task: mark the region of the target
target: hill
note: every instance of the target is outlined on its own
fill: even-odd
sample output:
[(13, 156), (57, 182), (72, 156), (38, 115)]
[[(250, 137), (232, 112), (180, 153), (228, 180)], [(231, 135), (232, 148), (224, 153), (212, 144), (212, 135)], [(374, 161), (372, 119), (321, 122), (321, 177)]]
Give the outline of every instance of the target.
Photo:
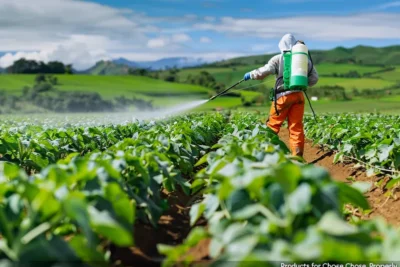
[(150, 61), (138, 62), (128, 60), (124, 58), (120, 58), (109, 61), (101, 61), (97, 62), (94, 66), (86, 70), (79, 72), (75, 72), (78, 74), (107, 75), (121, 75), (128, 74), (129, 68), (136, 68), (154, 70), (163, 70), (173, 68), (182, 68), (198, 66), (205, 63), (201, 58), (198, 59), (182, 57), (177, 57), (173, 58), (166, 58), (154, 61)]
[[(311, 55), (315, 64), (328, 63), (338, 63), (353, 64), (377, 66), (400, 65), (400, 45), (383, 47), (359, 46), (351, 48), (338, 47), (330, 50), (310, 50)], [(246, 65), (256, 65), (265, 64), (272, 56), (277, 55), (276, 54), (258, 55), (234, 58), (230, 59), (203, 65), (203, 67), (224, 67)]]
[(85, 74), (100, 75), (123, 75), (128, 74), (129, 69), (130, 67), (126, 65), (122, 64), (120, 64), (110, 61), (99, 61), (94, 66), (83, 72), (81, 72)]
[(183, 68), (197, 66), (207, 63), (203, 59), (199, 58), (179, 57), (173, 57), (171, 58), (164, 58), (159, 60), (153, 61), (141, 61), (137, 62), (128, 60), (124, 58), (118, 58), (111, 61), (117, 64), (122, 64), (131, 67), (139, 68), (143, 68), (155, 70), (161, 70), (171, 68)]

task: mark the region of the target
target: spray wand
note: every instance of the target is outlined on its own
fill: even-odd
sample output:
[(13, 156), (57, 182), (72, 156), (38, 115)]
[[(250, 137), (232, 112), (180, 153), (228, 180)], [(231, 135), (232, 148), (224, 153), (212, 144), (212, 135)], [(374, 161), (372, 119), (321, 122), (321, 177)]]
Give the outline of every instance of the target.
[(210, 101), (216, 98), (221, 95), (222, 95), (228, 91), (235, 87), (244, 81), (244, 79), (241, 80), (235, 84), (228, 88), (216, 95), (210, 98), (209, 101)]

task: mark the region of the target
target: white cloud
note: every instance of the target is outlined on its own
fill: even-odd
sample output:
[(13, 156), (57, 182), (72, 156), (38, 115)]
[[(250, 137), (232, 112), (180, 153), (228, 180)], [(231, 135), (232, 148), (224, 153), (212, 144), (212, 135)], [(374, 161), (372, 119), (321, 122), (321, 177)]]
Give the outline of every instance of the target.
[(148, 40), (147, 45), (150, 48), (160, 48), (164, 47), (169, 44), (169, 40), (164, 38), (156, 38)]
[(76, 43), (78, 42), (65, 45), (60, 45), (53, 49), (38, 51), (40, 52), (26, 52), (8, 53), (4, 55), (0, 58), (0, 67), (4, 68), (12, 65), (14, 61), (23, 58), (31, 60), (47, 62), (52, 61), (61, 61), (67, 64), (75, 63), (74, 67), (78, 69), (85, 69), (90, 67), (100, 60), (105, 60), (109, 59), (105, 50), (93, 50), (89, 49), (85, 43)]
[[(7, 66), (17, 59), (23, 57), (45, 61), (60, 60), (67, 64), (72, 63), (76, 69), (86, 68), (92, 62), (119, 54), (135, 55), (138, 59), (132, 58), (132, 60), (151, 59), (168, 56), (200, 55), (209, 58), (221, 58), (240, 55), (234, 52), (220, 53), (217, 44), (206, 48), (209, 53), (205, 53), (201, 50), (196, 53), (186, 44), (192, 40), (192, 31), (199, 31), (204, 36), (195, 40), (204, 43), (210, 43), (211, 39), (202, 31), (214, 31), (232, 37), (241, 36), (248, 37), (250, 43), (251, 37), (272, 38), (277, 39), (287, 32), (292, 32), (298, 39), (325, 41), (337, 41), (366, 38), (373, 39), (399, 39), (398, 14), (390, 13), (370, 13), (342, 16), (307, 16), (283, 18), (250, 19), (226, 17), (200, 16), (193, 14), (177, 17), (154, 17), (128, 9), (121, 9), (88, 1), (74, 0), (0, 0), (0, 51), (21, 51), (16, 53), (8, 54), (0, 58), (0, 66)], [(400, 6), (399, 0), (380, 5), (380, 10)], [(254, 51), (264, 51), (269, 48), (257, 43), (249, 47)], [(228, 4), (228, 1), (214, 0), (209, 3)], [(300, 0), (283, 0), (287, 1), (302, 1)]]
[(395, 39), (400, 38), (400, 27), (398, 27), (398, 15), (386, 13), (375, 13), (371, 14), (363, 14), (343, 16), (309, 16), (285, 18), (257, 19), (246, 19), (227, 17), (222, 18), (220, 22), (216, 23), (197, 23), (194, 27), (199, 30), (209, 30), (232, 35), (235, 34), (242, 36), (249, 36), (265, 38), (279, 38), (289, 31), (299, 38), (327, 41), (350, 40), (360, 39), (364, 38), (369, 39)]
[(206, 37), (201, 37), (200, 40), (201, 43), (210, 43), (212, 40), (210, 38)]
[(178, 51), (172, 52), (158, 51), (160, 52), (144, 53), (135, 52), (119, 53), (112, 53), (112, 58), (117, 58), (122, 57), (131, 60), (142, 61), (146, 61), (157, 60), (162, 58), (173, 57), (183, 57), (200, 58), (204, 60), (209, 62), (231, 58), (236, 57), (245, 56), (245, 53), (229, 52), (202, 52), (204, 53), (182, 52)]
[(378, 5), (378, 9), (382, 9), (380, 10), (387, 9), (393, 7), (400, 7), (400, 1), (393, 1), (395, 2), (391, 2), (383, 4), (379, 6)]
[(181, 34), (175, 34), (171, 36), (164, 36), (156, 38), (150, 39), (148, 40), (147, 45), (148, 48), (155, 49), (165, 48), (170, 50), (172, 49), (176, 49), (180, 48), (180, 44), (187, 42), (192, 40), (189, 35), (180, 33)]
[(181, 33), (182, 34), (174, 34), (172, 37), (172, 41), (178, 43), (182, 43), (186, 42), (191, 41), (191, 37), (189, 35)]
[[(37, 0), (33, 1), (23, 0), (0, 0), (0, 51), (21, 51), (18, 53), (10, 54), (1, 58), (1, 64), (4, 66), (23, 56), (45, 60), (72, 60), (74, 67), (85, 66), (94, 59), (98, 58), (98, 51), (108, 52), (109, 50), (138, 49), (146, 45), (148, 39), (143, 31), (156, 31), (156, 27), (149, 25), (143, 25), (140, 20), (142, 15), (138, 15), (131, 10), (120, 9), (85, 1), (63, 0)], [(74, 53), (73, 49), (77, 49)]]
[(272, 47), (271, 46), (270, 44), (256, 44), (252, 46), (251, 49), (252, 51), (257, 52), (262, 52), (266, 53), (266, 50)]

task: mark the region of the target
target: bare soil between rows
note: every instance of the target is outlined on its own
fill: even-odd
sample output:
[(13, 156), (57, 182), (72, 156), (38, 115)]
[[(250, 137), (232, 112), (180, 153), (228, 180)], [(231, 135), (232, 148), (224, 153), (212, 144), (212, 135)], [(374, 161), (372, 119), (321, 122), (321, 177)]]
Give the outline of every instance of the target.
[[(324, 151), (317, 145), (313, 146), (311, 140), (306, 140), (305, 144), (304, 159), (308, 162), (324, 168), (329, 171), (333, 179), (346, 183), (353, 183), (345, 178), (352, 177), (357, 181), (364, 181), (371, 182), (373, 185), (370, 190), (365, 195), (369, 202), (372, 210), (367, 216), (359, 216), (363, 219), (367, 219), (379, 216), (384, 218), (388, 222), (396, 226), (400, 226), (400, 199), (390, 198), (385, 196), (386, 191), (383, 187), (389, 179), (388, 177), (367, 176), (365, 170), (358, 168), (354, 168), (355, 163), (351, 162), (347, 163), (339, 163), (335, 164), (333, 163), (335, 154), (331, 151)], [(289, 133), (288, 129), (282, 127), (279, 135), (280, 139), (286, 143), (289, 147)], [(382, 179), (386, 180), (378, 187), (374, 183)], [(355, 215), (361, 215), (356, 213)]]
[[(158, 228), (156, 229), (150, 225), (146, 225), (139, 222), (134, 225), (134, 233), (135, 247), (125, 248), (112, 247), (113, 266), (161, 266), (163, 256), (158, 253), (157, 248), (157, 244), (177, 245), (181, 244), (187, 236), (192, 228), (189, 222), (189, 211), (193, 202), (190, 196), (187, 196), (181, 192), (175, 192), (170, 194), (163, 192), (164, 196), (168, 201), (170, 207), (160, 219)], [(362, 215), (355, 210), (354, 215), (367, 219), (379, 216), (383, 217), (390, 223), (397, 226), (400, 226), (400, 201), (392, 198), (388, 198), (384, 196), (385, 190), (381, 187), (376, 187), (375, 182), (381, 179), (388, 179), (388, 178), (375, 176), (369, 177), (366, 175), (365, 170), (353, 168), (355, 163), (333, 163), (334, 153), (330, 151), (323, 151), (320, 147), (312, 145), (312, 141), (306, 139), (304, 159), (308, 162), (327, 169), (334, 180), (346, 183), (352, 182), (345, 178), (352, 177), (357, 181), (368, 181), (374, 184), (370, 191), (365, 194), (371, 206), (372, 211), (367, 215)], [(194, 261), (207, 263), (209, 252), (209, 240), (204, 240), (189, 252)], [(278, 137), (289, 146), (289, 134), (288, 129), (282, 127)], [(195, 225), (206, 225), (206, 221), (202, 220)]]
[[(191, 196), (187, 196), (182, 192), (175, 192), (171, 193), (163, 192), (163, 196), (168, 200), (169, 208), (164, 215), (162, 215), (158, 222), (158, 228), (156, 229), (151, 225), (147, 225), (139, 222), (134, 225), (134, 236), (135, 246), (127, 248), (112, 247), (112, 258), (115, 260), (113, 266), (161, 266), (163, 255), (158, 254), (157, 245), (161, 244), (177, 246), (182, 243), (189, 233), (191, 229), (189, 211), (193, 201)], [(209, 241), (203, 241), (189, 253), (197, 262), (207, 258), (209, 253), (208, 250)], [(206, 225), (206, 220), (200, 219), (195, 226)]]

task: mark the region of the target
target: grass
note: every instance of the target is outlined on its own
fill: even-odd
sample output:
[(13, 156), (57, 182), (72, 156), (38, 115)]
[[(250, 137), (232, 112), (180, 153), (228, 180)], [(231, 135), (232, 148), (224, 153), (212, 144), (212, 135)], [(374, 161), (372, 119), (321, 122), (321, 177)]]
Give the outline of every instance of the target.
[(225, 109), (235, 108), (242, 105), (241, 100), (241, 99), (237, 97), (219, 97), (211, 101), (209, 101), (202, 105), (194, 109), (194, 111), (201, 111), (208, 110), (216, 108), (220, 108)]
[[(55, 75), (58, 79), (59, 85), (55, 86), (60, 90), (67, 91), (76, 91), (97, 92), (104, 98), (109, 99), (123, 95), (127, 97), (140, 95), (166, 97), (170, 96), (183, 95), (207, 96), (210, 91), (208, 88), (194, 85), (171, 83), (146, 77), (130, 76), (105, 76), (83, 75)], [(20, 93), (24, 86), (32, 86), (34, 83), (35, 75), (0, 75), (0, 88), (10, 92)]]
[[(393, 97), (388, 97), (377, 99), (358, 99), (350, 101), (331, 101), (327, 100), (317, 101), (312, 101), (311, 103), (316, 114), (329, 113), (340, 113), (344, 112), (365, 113), (377, 112), (395, 114), (400, 114), (400, 96), (395, 96)], [(270, 109), (270, 104), (263, 106), (254, 107), (247, 108), (241, 107), (240, 109), (250, 110), (254, 110), (262, 112), (268, 112)], [(311, 113), (311, 110), (307, 101), (305, 108), (305, 112)]]
[(372, 77), (376, 78), (380, 78), (385, 80), (390, 81), (400, 82), (400, 66), (397, 66), (395, 70), (387, 72), (380, 73), (372, 75)]
[(374, 72), (384, 69), (380, 67), (379, 67), (350, 64), (339, 64), (323, 63), (325, 64), (320, 64), (315, 67), (320, 75), (330, 75), (334, 73), (341, 74), (345, 74), (351, 71), (356, 71), (360, 74), (362, 75), (368, 73)]
[[(336, 85), (344, 87), (345, 89), (349, 91), (355, 88), (359, 90), (368, 89), (381, 89), (396, 84), (396, 73), (399, 77), (400, 71), (392, 73), (387, 72), (378, 75), (384, 79), (374, 78), (350, 78), (328, 77), (321, 77), (317, 85), (318, 86)], [(217, 81), (226, 85), (227, 87), (242, 79), (245, 73), (260, 67), (264, 65), (261, 64), (259, 65), (255, 65), (232, 67), (224, 67), (218, 68), (214, 67), (208, 68), (200, 68), (184, 69), (179, 72), (178, 75), (180, 81), (185, 81), (188, 75), (194, 75), (198, 74), (202, 71), (206, 71), (213, 75)], [(334, 73), (341, 74), (347, 73), (351, 71), (356, 71), (361, 74), (373, 72), (384, 69), (380, 67), (356, 65), (352, 64), (335, 64), (326, 63), (315, 66), (320, 75), (329, 75)], [(275, 82), (275, 75), (271, 75), (261, 81), (257, 81), (251, 80), (241, 84), (236, 88), (239, 89), (255, 85), (262, 83), (263, 87), (269, 88), (274, 86)], [(387, 75), (390, 79), (385, 79), (383, 75)]]
[(347, 90), (351, 90), (355, 88), (359, 90), (368, 89), (381, 89), (386, 87), (395, 85), (396, 83), (392, 81), (382, 80), (383, 79), (365, 78), (346, 78), (326, 77), (320, 77), (318, 84), (315, 86), (335, 86), (335, 85), (344, 87)]

